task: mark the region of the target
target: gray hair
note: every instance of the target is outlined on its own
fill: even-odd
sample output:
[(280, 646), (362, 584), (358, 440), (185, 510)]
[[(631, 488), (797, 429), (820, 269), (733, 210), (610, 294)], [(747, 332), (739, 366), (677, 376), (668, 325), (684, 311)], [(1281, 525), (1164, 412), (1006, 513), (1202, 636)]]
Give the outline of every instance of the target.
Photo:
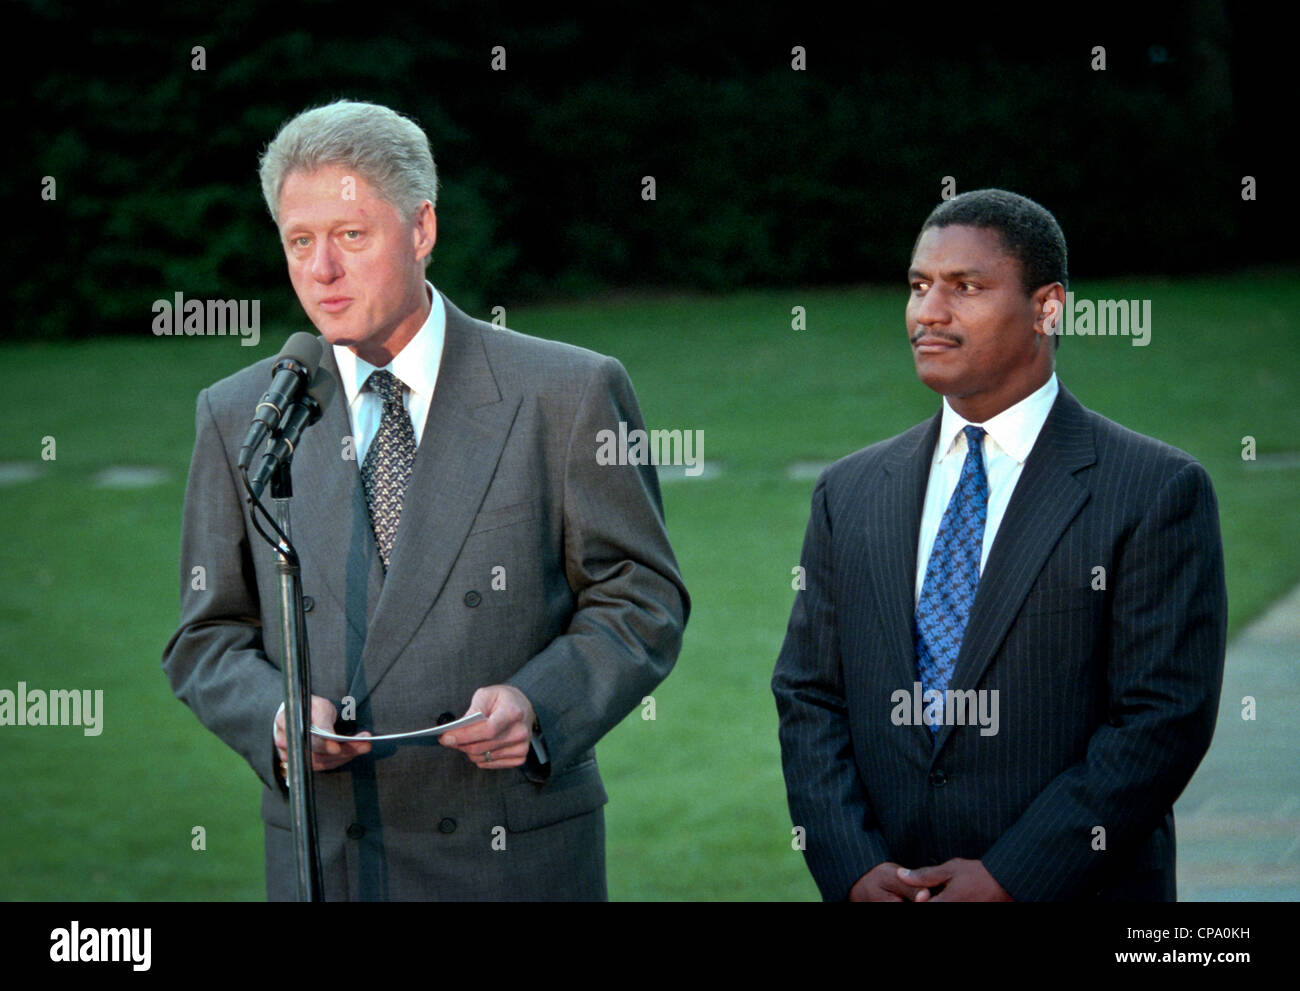
[(386, 107), (374, 104), (342, 100), (302, 112), (284, 124), (259, 158), (259, 176), (266, 205), (277, 225), (279, 199), (287, 175), (299, 171), (310, 173), (327, 166), (341, 166), (360, 174), (384, 200), (396, 207), (404, 218), (413, 219), (421, 202), (427, 199), (436, 206), (437, 174), (427, 136), (412, 120)]

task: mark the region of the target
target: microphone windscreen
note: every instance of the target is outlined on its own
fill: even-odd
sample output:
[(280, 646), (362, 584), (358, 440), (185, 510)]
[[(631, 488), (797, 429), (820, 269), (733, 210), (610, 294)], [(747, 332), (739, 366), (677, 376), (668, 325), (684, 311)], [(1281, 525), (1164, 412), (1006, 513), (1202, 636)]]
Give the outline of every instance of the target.
[(307, 366), (309, 377), (314, 374), (321, 360), (323, 350), (320, 338), (308, 332), (300, 331), (291, 335), (287, 340), (278, 355), (275, 363), (277, 367), (284, 359), (291, 359)]

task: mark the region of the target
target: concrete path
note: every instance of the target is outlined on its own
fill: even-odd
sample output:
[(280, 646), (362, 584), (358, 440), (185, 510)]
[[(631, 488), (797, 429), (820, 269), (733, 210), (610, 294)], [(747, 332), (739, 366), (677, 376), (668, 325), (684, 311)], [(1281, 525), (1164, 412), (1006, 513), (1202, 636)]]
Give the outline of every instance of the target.
[[(1300, 901), (1300, 585), (1234, 639), (1228, 646), (1222, 699), (1214, 740), (1206, 757), (1175, 808), (1179, 899), (1187, 901)], [(1255, 719), (1243, 719), (1243, 697), (1255, 699)]]

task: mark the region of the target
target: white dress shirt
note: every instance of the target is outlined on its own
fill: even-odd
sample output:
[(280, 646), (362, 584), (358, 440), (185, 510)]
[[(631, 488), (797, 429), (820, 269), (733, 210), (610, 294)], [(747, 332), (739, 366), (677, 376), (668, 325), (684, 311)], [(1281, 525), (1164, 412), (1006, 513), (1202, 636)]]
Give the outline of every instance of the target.
[(989, 487), (987, 513), (980, 563), (981, 574), (1026, 460), (1036, 441), (1059, 391), (1057, 378), (1054, 372), (1047, 382), (1032, 394), (982, 424), (972, 424), (953, 410), (945, 396), (939, 434), (930, 471), (922, 513), (918, 542), (915, 602), (919, 601), (929, 560), (944, 513), (958, 483), (967, 450), (964, 428), (969, 425), (980, 426), (986, 431), (983, 441), (983, 456)]
[[(431, 300), (430, 312), (413, 339), (384, 367), (405, 385), (404, 402), (410, 416), (417, 448), (421, 440), (439, 372), (445, 336), (446, 310), (441, 296), (427, 280), (425, 284)], [(358, 471), (380, 426), (383, 402), (378, 394), (362, 388), (370, 375), (378, 369), (345, 346), (333, 345), (333, 351), (347, 400)]]

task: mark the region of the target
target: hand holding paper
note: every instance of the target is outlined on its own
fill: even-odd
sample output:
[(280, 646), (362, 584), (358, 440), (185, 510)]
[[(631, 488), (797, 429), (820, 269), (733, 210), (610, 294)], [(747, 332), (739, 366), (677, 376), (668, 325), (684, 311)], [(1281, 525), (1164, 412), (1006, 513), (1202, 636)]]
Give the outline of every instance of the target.
[(502, 684), (478, 688), (470, 703), (470, 712), (480, 711), (486, 718), (478, 724), (441, 737), (442, 744), (461, 751), (481, 769), (496, 770), (521, 766), (527, 759), (535, 716), (532, 705), (524, 693), (514, 686)]
[[(332, 770), (370, 751), (369, 733), (364, 732), (352, 737), (332, 735), (328, 738), (312, 739), (312, 770), (317, 771)], [(328, 699), (313, 695), (311, 699), (311, 712), (312, 732), (316, 735), (315, 724), (334, 725), (337, 718), (337, 710)], [(284, 707), (283, 703), (276, 715), (274, 725), (274, 742), (282, 767), (287, 761), (286, 737)]]

